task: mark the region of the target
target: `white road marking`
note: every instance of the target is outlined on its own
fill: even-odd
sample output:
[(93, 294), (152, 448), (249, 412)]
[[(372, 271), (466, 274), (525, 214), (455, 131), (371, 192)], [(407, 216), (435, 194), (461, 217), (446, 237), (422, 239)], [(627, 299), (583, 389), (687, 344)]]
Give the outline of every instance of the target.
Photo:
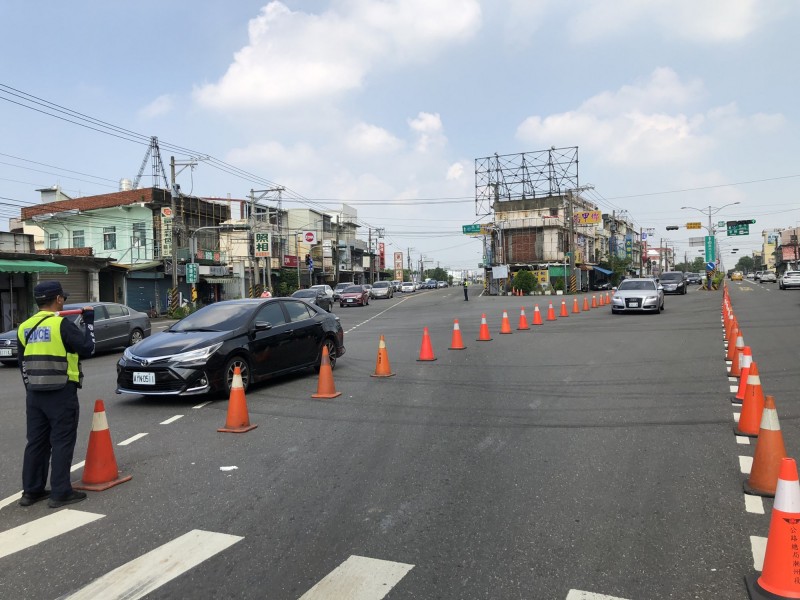
[(568, 593), (566, 600), (625, 600), (625, 599), (602, 594), (571, 589)]
[(346, 598), (350, 600), (379, 600), (385, 597), (392, 589), (415, 565), (406, 564), (352, 555), (327, 575), (303, 595), (299, 600), (326, 600), (332, 598)]
[(85, 460), (78, 463), (77, 463), (71, 467), (70, 472), (74, 472), (84, 467), (85, 465)]
[(757, 536), (750, 536), (751, 550), (753, 557), (753, 566), (756, 571), (762, 571), (767, 541), (767, 537)]
[(357, 328), (384, 314), (390, 310), (395, 308), (404, 302), (410, 300), (412, 297), (406, 297), (389, 307), (367, 319), (362, 322), (355, 325), (344, 333), (349, 333), (353, 331)]
[(727, 365), (726, 367), (726, 371), (729, 375), (731, 371), (731, 366), (729, 365)]
[(20, 491), (0, 501), (0, 509), (4, 508), (4, 507), (14, 503), (21, 498), (23, 491)]
[(738, 386), (734, 386), (729, 386), (729, 392), (732, 393), (737, 393), (738, 391)]
[(730, 383), (734, 383), (738, 381), (739, 380), (735, 377), (728, 377), (729, 384)]
[(748, 437), (744, 436), (738, 436), (737, 434), (736, 438), (736, 442), (739, 444), (744, 445), (749, 445), (750, 441)]
[(23, 550), (104, 517), (105, 515), (75, 510), (65, 509), (35, 520), (31, 522), (0, 533), (0, 558), (7, 556), (19, 551)]
[(763, 501), (762, 497), (746, 494), (744, 494), (746, 511), (749, 513), (758, 514), (765, 514), (764, 508)]
[(735, 422), (738, 423), (740, 418), (740, 413), (733, 413), (733, 417)]
[(105, 600), (135, 600), (143, 597), (192, 568), (243, 539), (243, 537), (199, 530), (193, 530), (111, 571), (73, 594), (65, 597), (65, 600), (91, 600), (101, 597)]
[(149, 433), (139, 433), (125, 440), (118, 443), (117, 445), (120, 446), (124, 446), (128, 445), (133, 442), (146, 436)]
[(161, 425), (165, 425), (170, 424), (176, 421), (184, 416), (185, 415), (176, 415), (160, 423)]
[(752, 467), (753, 457), (747, 456), (739, 456), (740, 472), (744, 474), (750, 474)]
[(214, 401), (210, 400), (197, 405), (192, 407), (194, 409), (198, 409), (202, 408), (207, 405), (212, 403)]

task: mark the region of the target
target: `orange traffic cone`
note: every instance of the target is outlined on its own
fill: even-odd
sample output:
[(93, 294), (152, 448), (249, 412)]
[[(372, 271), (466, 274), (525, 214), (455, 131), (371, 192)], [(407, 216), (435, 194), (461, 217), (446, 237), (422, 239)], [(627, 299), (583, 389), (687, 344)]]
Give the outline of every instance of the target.
[(606, 292), (605, 297), (605, 304), (603, 305), (607, 305), (611, 303), (611, 297), (609, 292)]
[(429, 334), (428, 328), (424, 326), (422, 341), (418, 361), (436, 361), (433, 350)]
[(375, 371), (371, 376), (374, 377), (390, 377), (396, 375), (391, 370), (386, 347), (384, 336), (380, 335)]
[(249, 431), (256, 428), (258, 426), (250, 423), (241, 373), (240, 367), (236, 366), (232, 380), (225, 426), (217, 429), (218, 432), (241, 433)]
[(553, 307), (552, 302), (549, 303), (549, 304), (547, 316), (546, 320), (549, 321), (555, 321), (556, 319), (555, 311)]
[(542, 316), (537, 303), (534, 308), (533, 325), (543, 325)]
[(565, 300), (562, 300), (560, 312), (559, 316), (562, 317), (568, 317), (568, 313), (567, 309), (566, 302)]
[(573, 302), (572, 313), (575, 314), (580, 313), (579, 305), (577, 297), (575, 297)]
[(742, 486), (747, 494), (771, 497), (775, 496), (781, 460), (787, 456), (773, 396), (767, 395), (765, 401), (759, 434), (756, 444), (752, 466), (749, 477)]
[(740, 330), (736, 343), (731, 366), (729, 374), (734, 377), (740, 377), (741, 373), (741, 365), (744, 346), (743, 338)]
[(757, 365), (754, 360), (749, 367), (748, 379), (740, 417), (738, 424), (734, 428), (736, 434), (751, 437), (758, 437), (764, 404), (764, 399)]
[(800, 484), (795, 460), (791, 458), (781, 459), (776, 492), (773, 505), (762, 571), (760, 577), (752, 576), (744, 578), (751, 599), (800, 598), (800, 577), (796, 574), (797, 536), (798, 522), (800, 522)]
[(739, 338), (739, 329), (737, 324), (732, 330), (732, 334), (731, 341), (728, 345), (725, 358), (728, 361), (732, 361), (736, 345), (735, 341)]
[(530, 329), (525, 312), (524, 307), (521, 307), (520, 317), (517, 329), (520, 330), (528, 330)]
[(90, 491), (102, 491), (130, 480), (132, 476), (124, 476), (119, 473), (104, 407), (104, 401), (97, 399), (95, 404), (84, 469), (80, 483), (73, 484), (73, 488)]
[(455, 350), (462, 350), (466, 349), (463, 343), (459, 323), (457, 318), (454, 321), (452, 338), (451, 345), (448, 349)]
[(583, 311), (585, 312), (590, 310), (588, 298), (588, 296), (585, 296), (583, 302)]
[(752, 364), (752, 353), (749, 346), (745, 346), (742, 353), (740, 368), (739, 386), (735, 397), (731, 399), (732, 403), (737, 404), (741, 404), (744, 399), (747, 386), (747, 381), (749, 374), (750, 365)]
[(596, 295), (592, 295), (592, 299), (591, 306), (592, 309), (597, 308), (598, 308), (597, 298)]
[(486, 320), (486, 315), (482, 314), (480, 327), (479, 334), (477, 341), (490, 341), (492, 340)]
[(501, 323), (501, 327), (500, 334), (511, 334), (513, 333), (510, 327), (509, 317), (508, 319), (507, 311), (503, 311), (503, 314)]
[(341, 392), (336, 391), (327, 345), (323, 345), (319, 375), (317, 392), (310, 397), (314, 398), (331, 399), (340, 396)]

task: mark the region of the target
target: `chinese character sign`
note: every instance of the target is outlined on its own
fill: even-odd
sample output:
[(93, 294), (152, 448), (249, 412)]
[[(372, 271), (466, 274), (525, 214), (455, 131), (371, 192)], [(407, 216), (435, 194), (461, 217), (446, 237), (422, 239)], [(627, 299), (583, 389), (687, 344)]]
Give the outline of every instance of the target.
[(385, 245), (383, 242), (379, 242), (378, 246), (379, 256), (379, 269), (381, 270), (385, 269)]
[(256, 232), (254, 241), (255, 249), (255, 257), (270, 257), (270, 234), (265, 232)]

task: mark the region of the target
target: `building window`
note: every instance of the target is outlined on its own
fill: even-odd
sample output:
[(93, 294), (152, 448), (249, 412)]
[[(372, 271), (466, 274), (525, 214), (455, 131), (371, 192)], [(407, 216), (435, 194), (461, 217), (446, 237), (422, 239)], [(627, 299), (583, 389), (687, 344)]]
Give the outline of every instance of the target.
[(116, 250), (116, 227), (112, 226), (113, 227), (104, 227), (103, 230), (104, 250)]
[(84, 230), (74, 230), (72, 233), (72, 248), (81, 248), (85, 247), (85, 235)]
[(132, 244), (134, 248), (144, 248), (146, 245), (146, 222), (134, 222), (133, 225), (133, 235)]
[(57, 233), (50, 233), (49, 238), (48, 249), (59, 249), (59, 239), (60, 235)]
[(558, 217), (559, 215), (559, 208), (557, 207), (551, 207), (550, 210), (550, 216), (553, 217)]

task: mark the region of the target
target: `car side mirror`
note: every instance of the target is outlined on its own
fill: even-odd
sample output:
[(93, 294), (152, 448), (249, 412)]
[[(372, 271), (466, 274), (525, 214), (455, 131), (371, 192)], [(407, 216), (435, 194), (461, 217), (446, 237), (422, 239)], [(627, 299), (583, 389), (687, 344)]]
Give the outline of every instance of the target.
[(254, 331), (262, 331), (271, 329), (272, 327), (271, 323), (263, 321), (256, 321), (254, 327)]
[(611, 288), (613, 292), (616, 292), (618, 288), (617, 287), (613, 287)]

